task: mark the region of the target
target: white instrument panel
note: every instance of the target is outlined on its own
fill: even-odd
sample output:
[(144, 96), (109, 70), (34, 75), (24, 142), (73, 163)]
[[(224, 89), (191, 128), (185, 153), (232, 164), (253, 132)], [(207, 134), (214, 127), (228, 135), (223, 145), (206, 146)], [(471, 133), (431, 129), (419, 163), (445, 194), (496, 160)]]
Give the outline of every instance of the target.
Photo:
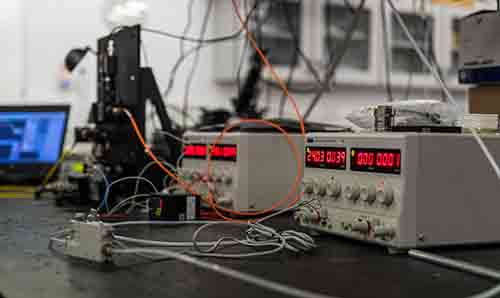
[[(297, 163), (294, 155), (286, 138), (280, 134), (274, 133), (264, 133), (238, 132), (225, 134), (220, 143), (213, 146), (220, 134), (208, 132), (187, 132), (184, 137), (187, 143), (184, 148), (184, 156), (181, 172), (185, 179), (194, 184), (197, 191), (207, 194), (209, 184), (219, 203), (234, 210), (242, 212), (254, 212), (268, 209), (291, 193), (291, 199), (297, 196), (300, 189), (300, 184), (294, 193), (289, 192), (297, 179)], [(299, 135), (291, 135), (299, 155), (299, 164), (303, 161), (304, 138)], [(208, 174), (208, 150), (212, 150), (210, 178)], [(298, 179), (302, 180), (301, 173)]]
[[(500, 226), (500, 219), (490, 209), (500, 207), (500, 186), (479, 147), (469, 134), (382, 133), (378, 134), (309, 134), (307, 140), (305, 154), (305, 169), (303, 182), (304, 202), (311, 202), (296, 212), (295, 219), (303, 226), (325, 232), (395, 248), (405, 249), (414, 247), (491, 242), (500, 241), (500, 235), (492, 232)], [(500, 138), (495, 135), (484, 139), (498, 161), (500, 157)], [(478, 200), (479, 205), (470, 206), (472, 200)], [(472, 197), (472, 193), (485, 194), (479, 197)], [(467, 229), (462, 228), (469, 221)], [(341, 158), (345, 151), (345, 160)]]

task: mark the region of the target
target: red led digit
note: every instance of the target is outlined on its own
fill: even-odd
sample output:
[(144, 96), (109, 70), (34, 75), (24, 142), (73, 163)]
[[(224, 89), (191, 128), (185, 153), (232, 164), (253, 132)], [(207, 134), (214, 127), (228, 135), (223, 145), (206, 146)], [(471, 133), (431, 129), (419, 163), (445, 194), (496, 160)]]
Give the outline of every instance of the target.
[(215, 157), (221, 157), (222, 153), (221, 155), (221, 148), (217, 146), (214, 146), (212, 149), (212, 156)]
[(351, 159), (351, 169), (355, 171), (371, 172), (378, 173), (401, 174), (401, 154), (399, 150), (391, 149), (376, 149), (368, 148), (364, 149), (352, 148), (351, 150), (352, 154)]
[(376, 165), (380, 167), (381, 165), (382, 167), (383, 161), (383, 157), (381, 153), (377, 153), (376, 158)]
[(193, 156), (195, 152), (194, 150), (194, 146), (192, 145), (188, 145), (184, 147), (184, 155), (188, 157)]
[(346, 153), (345, 148), (324, 147), (307, 147), (306, 150), (305, 163), (306, 161), (306, 167), (312, 168), (333, 169), (338, 169), (345, 170), (346, 166)]
[(388, 154), (387, 166), (392, 168), (394, 165), (394, 153), (389, 153), (391, 154)]
[(328, 151), (327, 150), (326, 157), (326, 162), (329, 163), (334, 163), (334, 156), (332, 160), (332, 153), (334, 152)]
[(366, 164), (369, 166), (373, 166), (374, 164), (374, 154), (372, 153), (365, 153), (366, 155)]
[(201, 157), (205, 156), (206, 154), (206, 146), (200, 145), (196, 146), (195, 145), (194, 151), (195, 151), (194, 155)]
[(237, 156), (237, 149), (234, 147), (223, 147), (223, 154), (224, 158), (233, 158)]

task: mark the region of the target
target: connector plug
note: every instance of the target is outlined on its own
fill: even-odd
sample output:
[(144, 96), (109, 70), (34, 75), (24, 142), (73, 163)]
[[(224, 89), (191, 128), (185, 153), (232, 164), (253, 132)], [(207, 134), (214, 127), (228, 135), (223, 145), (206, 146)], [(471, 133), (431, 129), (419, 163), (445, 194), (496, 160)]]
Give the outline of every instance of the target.
[(88, 260), (93, 262), (102, 263), (109, 261), (111, 261), (110, 249), (112, 245), (112, 232), (113, 230), (112, 226), (106, 224), (98, 221), (93, 222), (89, 221), (80, 221), (72, 220), (71, 223), (72, 226), (71, 231), (65, 242), (65, 248), (64, 253), (68, 256)]

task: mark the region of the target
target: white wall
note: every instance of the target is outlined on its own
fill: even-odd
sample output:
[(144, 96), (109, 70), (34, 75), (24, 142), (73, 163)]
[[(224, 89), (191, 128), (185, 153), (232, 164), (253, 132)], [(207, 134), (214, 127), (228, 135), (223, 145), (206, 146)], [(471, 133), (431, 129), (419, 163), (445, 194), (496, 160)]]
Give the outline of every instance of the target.
[(23, 74), (23, 54), (21, 50), (23, 41), (22, 7), (20, 1), (0, 1), (0, 50), (0, 63), (2, 71), (0, 71), (0, 99), (3, 101), (11, 101), (19, 98), (22, 94), (23, 85), (21, 85)]
[[(73, 123), (84, 123), (90, 104), (95, 98), (95, 59), (90, 55), (76, 74), (76, 87), (70, 92), (58, 89), (58, 76), (63, 58), (72, 47), (90, 44), (95, 47), (96, 38), (109, 32), (102, 19), (102, 0), (69, 1), (65, 0), (24, 0), (24, 8), (22, 14), (26, 23), (25, 49), (27, 100), (36, 102), (47, 101), (70, 100), (73, 105)], [(360, 106), (385, 101), (385, 90), (377, 88), (341, 87), (333, 93), (326, 96), (313, 115), (311, 120), (345, 124), (344, 115), (352, 109)], [(212, 62), (212, 48), (208, 47), (202, 51), (199, 68), (194, 80), (190, 101), (192, 106), (228, 106), (230, 97), (234, 96), (235, 89), (231, 87), (224, 87), (214, 84), (212, 78), (215, 71)], [(169, 73), (178, 56), (178, 41), (144, 32), (143, 37), (150, 63), (153, 67), (159, 84), (162, 88), (166, 87), (169, 77)], [(187, 1), (148, 0), (151, 10), (147, 27), (162, 29), (174, 33), (181, 33), (187, 19)], [(185, 80), (192, 61), (188, 61), (178, 74), (175, 88), (167, 101), (180, 106), (183, 98)], [(197, 34), (207, 1), (195, 1), (194, 20), (192, 34)], [(279, 99), (279, 91), (273, 91), (271, 112), (276, 112)], [(303, 111), (312, 96), (296, 96)], [(414, 97), (423, 98), (423, 92), (417, 91)], [(18, 3), (22, 0), (5, 0), (1, 2)], [(10, 73), (16, 74), (17, 69), (7, 69)], [(291, 110), (287, 109), (288, 115), (292, 115)], [(265, 95), (261, 101), (265, 102)], [(459, 98), (464, 99), (463, 94)]]

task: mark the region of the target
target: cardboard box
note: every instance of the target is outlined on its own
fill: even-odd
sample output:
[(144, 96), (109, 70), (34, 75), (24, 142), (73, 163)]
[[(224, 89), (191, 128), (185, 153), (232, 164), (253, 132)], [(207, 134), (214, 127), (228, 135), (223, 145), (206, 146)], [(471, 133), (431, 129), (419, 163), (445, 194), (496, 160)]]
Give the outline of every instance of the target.
[(469, 97), (469, 113), (474, 114), (495, 114), (500, 115), (500, 86), (479, 86), (470, 88), (468, 93)]

